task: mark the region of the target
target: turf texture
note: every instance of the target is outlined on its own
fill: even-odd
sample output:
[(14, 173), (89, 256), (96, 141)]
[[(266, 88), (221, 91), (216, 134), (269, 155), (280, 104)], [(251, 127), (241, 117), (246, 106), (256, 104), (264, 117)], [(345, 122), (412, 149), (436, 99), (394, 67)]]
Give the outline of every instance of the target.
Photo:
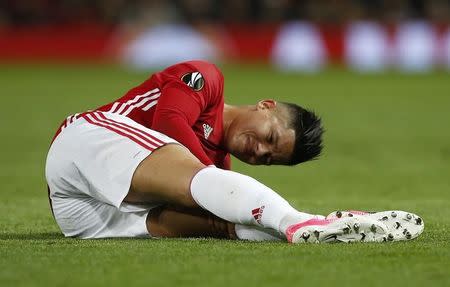
[(450, 286), (450, 74), (441, 72), (422, 75), (403, 75), (395, 73), (360, 75), (340, 70), (331, 70), (315, 75), (282, 74), (263, 66), (244, 66), (230, 65), (224, 67), (226, 102), (234, 104), (250, 104), (265, 98), (296, 102), (317, 111), (322, 117), (326, 128), (325, 152), (320, 160), (295, 167), (251, 167), (233, 160), (235, 170), (254, 177), (276, 190), (301, 210), (324, 214), (337, 209), (356, 209), (375, 210), (398, 209), (412, 211), (422, 216), (425, 222), (425, 230), (422, 236), (411, 242), (376, 244), (291, 245), (283, 243), (256, 243), (207, 239), (154, 240), (128, 239), (88, 240), (66, 239), (60, 234), (49, 210), (44, 175), (44, 163), (49, 143), (59, 123), (69, 114), (96, 107), (119, 97), (129, 88), (145, 79), (147, 74), (131, 72), (115, 66), (75, 65), (0, 65), (0, 110), (0, 193), (0, 286), (294, 286)]

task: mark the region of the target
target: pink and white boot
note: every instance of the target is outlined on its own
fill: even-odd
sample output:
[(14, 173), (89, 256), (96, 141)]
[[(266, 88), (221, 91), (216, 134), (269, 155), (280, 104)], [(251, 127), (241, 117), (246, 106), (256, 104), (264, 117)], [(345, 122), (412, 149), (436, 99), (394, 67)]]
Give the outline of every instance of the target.
[(351, 210), (345, 211), (336, 211), (329, 214), (326, 218), (328, 220), (332, 220), (356, 217), (365, 217), (385, 224), (388, 229), (387, 241), (398, 241), (411, 240), (418, 237), (424, 231), (424, 223), (421, 217), (415, 214), (409, 212), (396, 210), (376, 212), (372, 212)]
[(358, 215), (341, 218), (335, 217), (323, 219), (315, 218), (296, 224), (292, 225), (287, 229), (286, 234), (288, 242), (295, 243), (322, 243), (345, 242), (380, 242), (387, 241), (388, 229), (384, 223), (366, 216), (359, 216)]

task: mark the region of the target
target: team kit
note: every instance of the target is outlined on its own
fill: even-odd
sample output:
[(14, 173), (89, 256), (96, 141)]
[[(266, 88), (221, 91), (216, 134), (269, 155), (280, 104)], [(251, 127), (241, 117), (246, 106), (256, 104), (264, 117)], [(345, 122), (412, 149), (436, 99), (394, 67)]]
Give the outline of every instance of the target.
[(298, 210), (271, 188), (248, 176), (232, 171), (230, 155), (251, 165), (295, 165), (318, 158), (323, 148), (322, 138), (323, 128), (321, 119), (315, 113), (295, 104), (266, 99), (252, 105), (236, 106), (224, 103), (224, 76), (215, 65), (202, 61), (190, 61), (174, 65), (154, 74), (140, 85), (131, 89), (122, 97), (96, 109), (68, 116), (59, 127), (53, 139), (47, 156), (45, 169), (50, 205), (57, 224), (65, 236), (86, 239), (124, 237), (156, 238), (175, 237), (208, 237), (256, 241), (281, 241), (292, 243), (377, 242), (412, 240), (424, 231), (424, 223), (421, 217), (411, 212), (396, 210), (370, 212), (354, 210), (334, 211), (326, 216), (306, 213)]

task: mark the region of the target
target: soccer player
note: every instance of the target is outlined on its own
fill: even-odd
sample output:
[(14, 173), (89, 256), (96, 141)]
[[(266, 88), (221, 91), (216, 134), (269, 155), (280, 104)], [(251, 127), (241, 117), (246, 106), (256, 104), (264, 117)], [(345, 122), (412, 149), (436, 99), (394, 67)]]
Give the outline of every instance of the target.
[[(295, 164), (318, 157), (322, 148), (321, 142), (322, 128), (320, 119), (313, 113), (293, 104), (278, 103), (272, 100), (265, 100), (251, 106), (233, 106), (224, 104), (224, 78), (219, 69), (211, 63), (200, 61), (191, 61), (172, 66), (152, 76), (142, 84), (132, 89), (121, 98), (98, 109), (100, 111), (123, 115), (146, 127), (162, 133), (176, 140), (185, 146), (205, 165), (212, 165), (224, 169), (230, 169), (230, 153), (249, 164)], [(303, 135), (308, 130), (310, 134)]]
[(315, 158), (320, 154), (322, 129), (320, 121), (313, 113), (293, 104), (278, 103), (272, 100), (261, 101), (257, 105), (240, 107), (224, 105), (223, 96), (223, 76), (215, 66), (205, 62), (193, 61), (175, 65), (155, 74), (141, 85), (131, 90), (122, 98), (96, 110), (68, 117), (57, 132), (47, 157), (46, 174), (51, 202), (56, 221), (65, 235), (83, 238), (152, 236), (185, 236), (197, 235), (260, 240), (284, 238), (291, 242), (352, 241), (356, 240), (379, 241), (388, 238), (388, 226), (367, 216), (337, 217), (326, 219), (297, 211), (271, 189), (248, 177), (226, 170), (230, 168), (230, 153), (249, 164), (295, 164)]

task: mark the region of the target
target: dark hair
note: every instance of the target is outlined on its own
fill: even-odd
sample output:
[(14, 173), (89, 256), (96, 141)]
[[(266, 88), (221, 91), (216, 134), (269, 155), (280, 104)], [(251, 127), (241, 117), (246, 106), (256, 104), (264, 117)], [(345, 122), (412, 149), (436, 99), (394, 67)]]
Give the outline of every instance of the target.
[(290, 119), (289, 128), (293, 129), (295, 133), (295, 139), (294, 150), (288, 165), (294, 165), (311, 160), (317, 159), (321, 153), (323, 148), (322, 135), (324, 131), (320, 117), (313, 112), (291, 103), (282, 103), (287, 109)]

